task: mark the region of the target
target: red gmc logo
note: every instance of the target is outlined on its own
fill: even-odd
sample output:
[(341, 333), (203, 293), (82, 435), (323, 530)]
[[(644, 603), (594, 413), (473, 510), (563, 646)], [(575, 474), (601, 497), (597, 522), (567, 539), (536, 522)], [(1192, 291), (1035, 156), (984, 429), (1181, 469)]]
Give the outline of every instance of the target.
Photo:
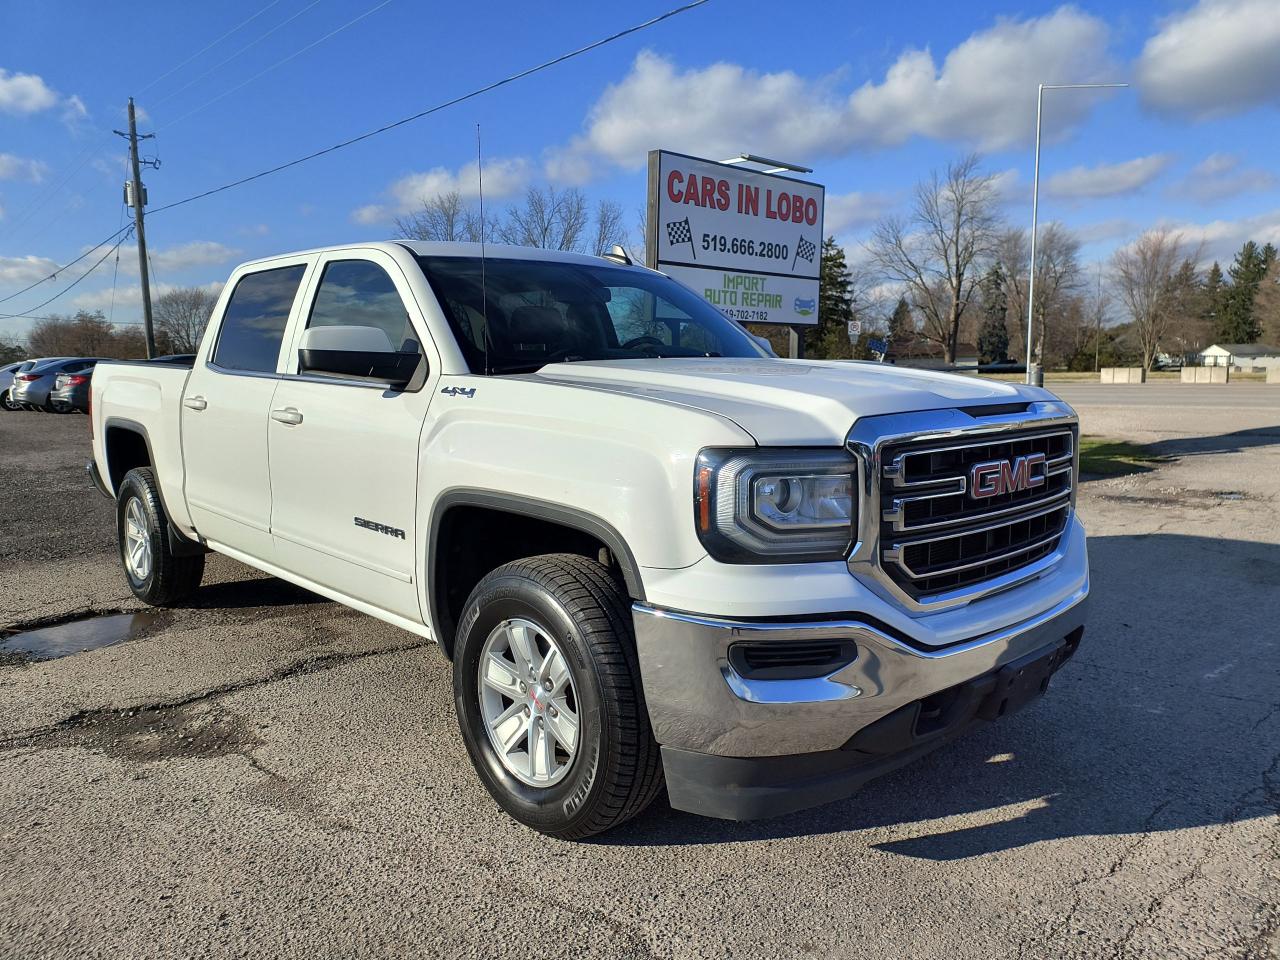
[(1012, 460), (996, 460), (979, 463), (971, 467), (969, 477), (969, 495), (977, 499), (984, 499), (1040, 486), (1046, 483), (1046, 456), (1042, 453), (1034, 453)]

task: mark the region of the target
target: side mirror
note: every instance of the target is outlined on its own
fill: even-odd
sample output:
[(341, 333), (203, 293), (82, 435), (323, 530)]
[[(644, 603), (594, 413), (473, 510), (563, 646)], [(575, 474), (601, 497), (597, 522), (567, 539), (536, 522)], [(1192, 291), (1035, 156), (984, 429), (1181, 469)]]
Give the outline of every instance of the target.
[(764, 349), (770, 357), (778, 357), (772, 346), (771, 342), (765, 337), (752, 334), (752, 339), (756, 341), (758, 345)]
[(353, 325), (334, 325), (311, 328), (304, 332), (299, 349), (299, 372), (340, 376), (378, 381), (394, 387), (403, 387), (410, 382), (422, 358), (420, 350), (398, 351), (393, 348), (385, 332), (380, 327)]

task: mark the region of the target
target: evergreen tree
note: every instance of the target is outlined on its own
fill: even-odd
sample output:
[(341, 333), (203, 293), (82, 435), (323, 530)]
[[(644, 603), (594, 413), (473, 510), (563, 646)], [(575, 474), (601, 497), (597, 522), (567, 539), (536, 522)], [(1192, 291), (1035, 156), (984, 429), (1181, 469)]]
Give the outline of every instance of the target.
[[(1247, 241), (1238, 253), (1228, 272), (1231, 278), (1231, 283), (1216, 330), (1218, 343), (1256, 343), (1261, 331), (1253, 313), (1254, 302), (1259, 284), (1268, 269), (1267, 252), (1253, 241)], [(1276, 250), (1268, 244), (1270, 251), (1269, 256), (1274, 259)]]
[(1224, 314), (1228, 289), (1219, 263), (1215, 261), (1206, 275), (1203, 292), (1201, 319), (1205, 329), (1209, 331), (1211, 336), (1216, 336)]
[(1008, 358), (1009, 336), (1006, 321), (1008, 298), (1005, 289), (1005, 278), (998, 264), (991, 267), (981, 282), (983, 313), (982, 323), (979, 329), (977, 346), (980, 359), (983, 363), (1000, 362)]
[(806, 355), (827, 359), (851, 358), (853, 353), (849, 340), (847, 323), (855, 318), (852, 277), (846, 261), (844, 250), (831, 236), (823, 241), (820, 265), (818, 319), (816, 326), (805, 330)]
[(916, 334), (915, 319), (905, 296), (901, 296), (889, 320), (889, 342), (891, 346), (895, 346), (900, 348), (908, 345), (914, 341)]

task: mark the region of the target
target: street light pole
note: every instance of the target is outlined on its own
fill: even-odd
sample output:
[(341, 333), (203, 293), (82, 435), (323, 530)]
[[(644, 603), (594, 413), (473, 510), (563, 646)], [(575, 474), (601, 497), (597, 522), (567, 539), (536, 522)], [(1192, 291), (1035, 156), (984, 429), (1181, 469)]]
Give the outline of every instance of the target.
[(1037, 99), (1036, 128), (1033, 182), (1033, 201), (1030, 252), (1026, 332), (1026, 384), (1032, 384), (1034, 290), (1035, 281), (1038, 214), (1038, 188), (1041, 144), (1042, 114), (1043, 94), (1045, 90), (1114, 88), (1128, 87), (1129, 83), (1042, 84), (1038, 85)]

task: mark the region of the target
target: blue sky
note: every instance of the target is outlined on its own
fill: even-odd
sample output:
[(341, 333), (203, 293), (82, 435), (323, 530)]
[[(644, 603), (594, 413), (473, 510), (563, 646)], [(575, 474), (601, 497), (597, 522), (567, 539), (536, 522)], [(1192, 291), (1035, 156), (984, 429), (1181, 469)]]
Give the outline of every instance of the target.
[[(1048, 3), (793, 4), (714, 1), (572, 62), (324, 158), (147, 220), (157, 285), (216, 283), (240, 260), (317, 245), (391, 236), (391, 218), (424, 192), (473, 189), (474, 125), (483, 128), (487, 202), (500, 208), (532, 184), (572, 185), (622, 203), (633, 224), (643, 203), (645, 150), (661, 147), (717, 158), (746, 151), (804, 163), (828, 189), (827, 224), (855, 257), (875, 217), (903, 208), (915, 180), (970, 149), (999, 180), (1007, 217), (1028, 223), (1036, 83), (1117, 80), (1134, 84), (1112, 94), (1047, 93), (1040, 215), (1080, 230), (1093, 261), (1155, 224), (1174, 225), (1213, 256), (1228, 257), (1244, 238), (1280, 241), (1277, 117), (1280, 91), (1280, 22), (1272, 0), (1057, 5)], [(47, 2), (4, 5), (0, 23), (0, 298), (75, 257), (121, 225), (124, 143), (110, 131), (124, 126), (125, 99), (135, 95), (162, 167), (145, 173), (152, 208), (285, 161), (432, 105), (659, 13), (676, 3), (426, 4), (403, 0), (234, 0), (215, 4)], [(112, 306), (112, 259), (38, 314)], [(139, 318), (133, 241), (122, 248), (112, 316), (119, 323)], [(53, 281), (0, 305), (0, 314), (22, 313), (67, 285), (96, 255)], [(22, 335), (32, 321), (0, 315), (0, 335)]]

